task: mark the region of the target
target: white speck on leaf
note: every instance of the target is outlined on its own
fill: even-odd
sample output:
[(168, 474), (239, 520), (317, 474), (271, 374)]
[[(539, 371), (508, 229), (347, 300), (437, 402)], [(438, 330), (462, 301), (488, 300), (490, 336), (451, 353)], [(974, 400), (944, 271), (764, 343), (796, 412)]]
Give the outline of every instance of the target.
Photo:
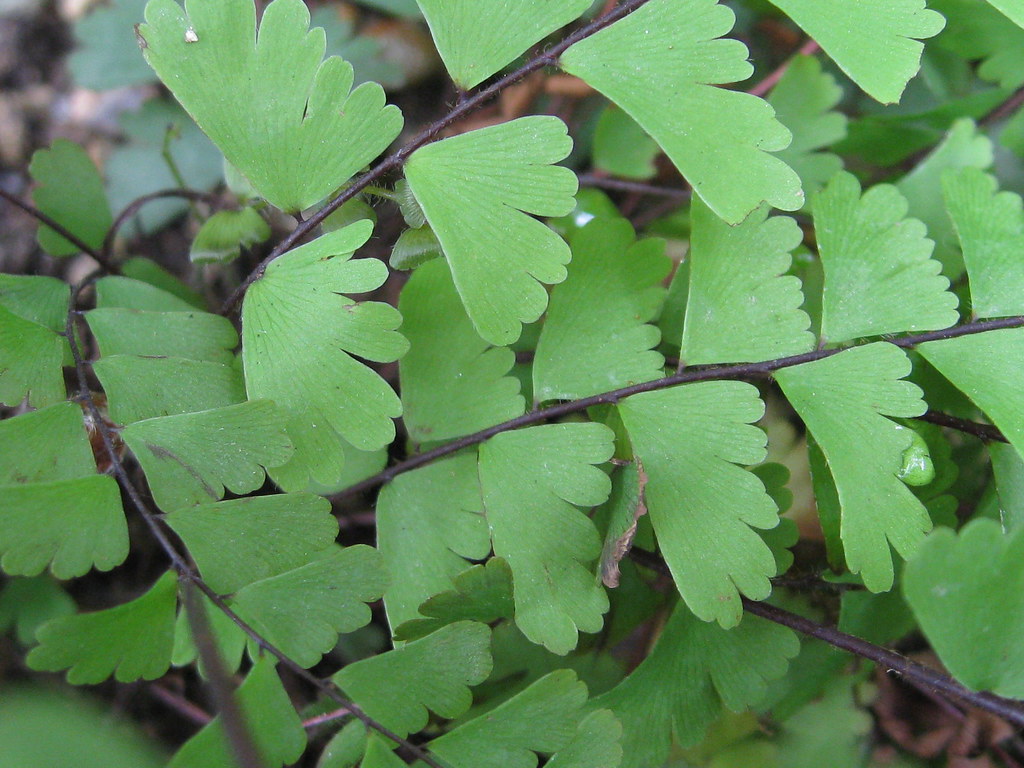
[(184, 39), (186, 43), (191, 43), (198, 42), (199, 38), (193, 27), (189, 26), (186, 30), (184, 34)]

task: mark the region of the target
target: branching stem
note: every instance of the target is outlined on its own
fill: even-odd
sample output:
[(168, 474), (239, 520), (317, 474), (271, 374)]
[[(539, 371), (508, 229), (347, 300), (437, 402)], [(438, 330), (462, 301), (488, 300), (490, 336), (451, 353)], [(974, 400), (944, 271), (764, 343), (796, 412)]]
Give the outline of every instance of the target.
[[(848, 347), (822, 349), (798, 355), (761, 362), (685, 369), (673, 375), (532, 411), (521, 416), (465, 436), (395, 464), (333, 496), (332, 500), (339, 500), (383, 485), (398, 476), (469, 447), (477, 445), (500, 433), (584, 411), (594, 406), (614, 404), (632, 395), (664, 389), (682, 384), (716, 380), (761, 379), (770, 377), (775, 371), (823, 359), (845, 351)], [(888, 343), (907, 349), (926, 342), (944, 340), (1002, 329), (1024, 327), (1024, 315), (993, 320), (976, 321), (942, 330), (908, 335), (900, 338), (889, 339)]]
[(447, 768), (444, 764), (425, 750), (389, 729), (369, 716), (345, 697), (331, 681), (318, 678), (271, 643), (245, 621), (207, 584), (178, 550), (163, 528), (161, 519), (152, 512), (129, 477), (115, 445), (112, 432), (100, 413), (88, 385), (87, 364), (77, 343), (74, 320), (77, 315), (75, 308), (81, 285), (72, 292), (65, 328), (65, 334), (70, 347), (79, 388), (78, 399), (86, 408), (99, 433), (114, 474), (131, 503), (171, 562), (171, 566), (183, 583), (193, 585), (264, 651), (275, 657), (285, 667), (342, 707), (349, 708), (353, 715), (367, 726), (406, 750), (416, 758), (432, 768)]
[[(766, 603), (743, 598), (743, 607), (746, 612), (787, 627), (807, 636), (818, 639), (836, 648), (864, 658), (917, 685), (998, 716), (1017, 728), (1024, 728), (1024, 707), (1021, 703), (986, 692), (972, 691), (941, 672), (927, 667), (896, 652)], [(656, 554), (635, 548), (629, 555), (639, 564), (662, 574), (671, 575), (668, 566)]]
[(158, 199), (173, 198), (182, 198), (193, 202), (200, 201), (213, 205), (219, 200), (216, 195), (188, 189), (166, 189), (144, 195), (136, 199), (123, 209), (113, 222), (111, 227), (104, 239), (101, 252), (108, 260), (112, 258), (113, 247), (117, 235), (121, 228), (147, 204)]

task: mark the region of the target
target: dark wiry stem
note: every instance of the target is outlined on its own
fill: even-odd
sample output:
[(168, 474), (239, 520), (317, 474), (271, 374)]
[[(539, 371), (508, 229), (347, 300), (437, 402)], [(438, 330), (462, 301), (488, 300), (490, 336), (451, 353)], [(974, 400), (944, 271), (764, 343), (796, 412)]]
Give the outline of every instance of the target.
[(654, 185), (640, 182), (605, 177), (592, 174), (581, 174), (578, 179), (581, 187), (591, 187), (681, 200), (688, 200), (692, 195), (692, 191), (687, 189)]
[(65, 328), (65, 334), (69, 344), (79, 387), (79, 400), (86, 408), (99, 433), (114, 474), (131, 503), (171, 562), (171, 566), (182, 581), (192, 584), (264, 651), (272, 655), (285, 667), (342, 707), (351, 708), (352, 714), (366, 725), (406, 750), (431, 768), (446, 768), (443, 763), (420, 747), (407, 740), (367, 715), (344, 696), (331, 681), (319, 679), (271, 643), (240, 617), (199, 575), (179, 552), (161, 526), (161, 521), (150, 509), (129, 477), (114, 443), (113, 434), (101, 415), (88, 386), (87, 364), (77, 343), (74, 326), (75, 304), (80, 288), (73, 291)]
[[(460, 438), (423, 453), (415, 455), (347, 488), (331, 498), (338, 500), (382, 485), (402, 474), (469, 447), (477, 445), (500, 433), (584, 411), (594, 406), (614, 404), (632, 395), (669, 388), (680, 384), (729, 379), (763, 379), (771, 376), (775, 371), (823, 359), (843, 352), (847, 348), (830, 348), (763, 362), (686, 369), (673, 375), (536, 410), (518, 417)], [(1024, 315), (994, 320), (978, 321), (942, 330), (915, 334), (887, 341), (906, 350), (924, 342), (950, 339), (990, 331), (1024, 326)]]
[[(890, 672), (931, 690), (994, 714), (1018, 728), (1024, 728), (1024, 706), (1019, 702), (988, 693), (971, 691), (947, 675), (924, 666), (895, 652), (769, 604), (743, 598), (744, 611), (787, 627), (808, 636), (821, 640), (834, 647), (872, 661)], [(634, 549), (629, 554), (636, 562), (659, 573), (670, 574), (668, 567), (655, 553)]]
[(970, 434), (986, 442), (1000, 442), (1005, 443), (1009, 442), (999, 429), (991, 425), (971, 421), (933, 410), (930, 410), (917, 419), (962, 432), (966, 434)]
[(111, 257), (116, 236), (125, 223), (137, 214), (141, 208), (150, 202), (160, 199), (169, 198), (181, 198), (192, 201), (202, 201), (213, 205), (217, 200), (217, 196), (203, 192), (185, 189), (166, 189), (141, 196), (125, 207), (115, 219), (104, 240), (101, 253), (107, 258)]
[(58, 222), (34, 206), (19, 199), (0, 188), (0, 197), (31, 216), (54, 231), (81, 251), (89, 255), (109, 273), (114, 274), (120, 274), (120, 268), (109, 259), (105, 254), (90, 246)]
[(567, 36), (563, 40), (532, 58), (522, 66), (486, 87), (462, 100), (443, 117), (428, 126), (407, 143), (356, 180), (329, 203), (295, 228), (245, 279), (223, 304), (220, 313), (226, 314), (232, 311), (241, 300), (249, 286), (261, 277), (270, 263), (294, 246), (324, 221), (331, 213), (392, 171), (399, 169), (413, 152), (434, 140), (443, 131), (487, 103), (503, 90), (544, 67), (557, 65), (560, 56), (574, 44), (595, 34), (646, 4), (650, 0), (626, 0), (611, 11)]

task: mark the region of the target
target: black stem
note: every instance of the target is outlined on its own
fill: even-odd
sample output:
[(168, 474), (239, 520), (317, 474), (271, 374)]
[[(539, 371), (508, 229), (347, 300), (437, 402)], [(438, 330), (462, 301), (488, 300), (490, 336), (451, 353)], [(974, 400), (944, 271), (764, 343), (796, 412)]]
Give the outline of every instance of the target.
[(916, 419), (962, 432), (966, 434), (970, 434), (986, 442), (997, 442), (1008, 443), (1009, 441), (997, 427), (987, 424), (979, 423), (934, 410), (930, 410)]
[(974, 692), (944, 674), (905, 657), (891, 650), (874, 644), (834, 628), (822, 625), (798, 615), (766, 603), (743, 598), (743, 606), (747, 612), (820, 640), (836, 648), (864, 658), (907, 680), (948, 697), (953, 698), (1002, 718), (1016, 728), (1024, 728), (1024, 706), (1019, 702), (987, 692)]
[(402, 147), (381, 161), (372, 169), (356, 180), (331, 201), (299, 225), (271, 251), (241, 283), (222, 305), (220, 314), (228, 314), (239, 304), (249, 286), (263, 275), (268, 265), (299, 242), (333, 212), (391, 171), (398, 169), (413, 152), (435, 139), (441, 132), (487, 103), (503, 90), (544, 67), (557, 65), (560, 56), (573, 45), (597, 33), (646, 4), (650, 0), (626, 0), (610, 12), (573, 32), (558, 43), (540, 53), (517, 69), (464, 99), (460, 99), (457, 105), (444, 116), (428, 126)]
[[(682, 384), (725, 379), (758, 379), (770, 377), (775, 371), (827, 358), (842, 352), (850, 348), (829, 348), (762, 362), (685, 369), (673, 375), (536, 410), (413, 456), (351, 486), (332, 496), (332, 500), (339, 500), (377, 487), (391, 481), (397, 476), (469, 447), (477, 445), (500, 433), (584, 411), (594, 406), (614, 404), (632, 395), (664, 389)], [(939, 331), (924, 332), (886, 340), (896, 346), (907, 349), (926, 342), (956, 338), (990, 331), (1024, 326), (1024, 315), (993, 320), (977, 321)]]
[(81, 251), (89, 255), (108, 272), (112, 274), (120, 274), (120, 268), (110, 260), (100, 251), (90, 246), (61, 224), (34, 206), (20, 199), (0, 188), (0, 197), (37, 220), (54, 231)]
[[(996, 715), (1017, 728), (1024, 728), (1024, 707), (1022, 703), (986, 692), (971, 691), (947, 675), (918, 663), (891, 650), (877, 645), (764, 602), (754, 601), (744, 597), (742, 601), (746, 612), (787, 627), (807, 636), (818, 639), (836, 648), (866, 659), (915, 684)], [(671, 576), (669, 568), (659, 556), (645, 550), (633, 549), (629, 554), (638, 564), (662, 574)]]
[(680, 200), (690, 199), (692, 195), (692, 190), (675, 187), (668, 187), (621, 179), (600, 176), (592, 174), (582, 174), (578, 176), (580, 187), (591, 187)]
[(182, 189), (166, 189), (144, 195), (136, 199), (123, 209), (113, 222), (104, 240), (102, 247), (102, 252), (107, 258), (111, 257), (115, 240), (119, 231), (127, 221), (136, 215), (140, 209), (150, 202), (160, 199), (169, 198), (181, 198), (193, 201), (201, 201), (213, 205), (219, 200), (216, 195), (194, 190)]
[(73, 290), (66, 322), (65, 332), (70, 348), (79, 386), (79, 400), (86, 408), (100, 436), (115, 475), (132, 504), (170, 561), (172, 569), (178, 574), (179, 579), (192, 584), (263, 650), (271, 654), (292, 672), (341, 706), (352, 708), (353, 715), (386, 738), (399, 745), (431, 768), (447, 768), (444, 764), (423, 749), (397, 734), (367, 715), (344, 696), (331, 681), (319, 679), (267, 640), (237, 614), (199, 575), (179, 552), (161, 526), (161, 520), (150, 509), (129, 477), (115, 446), (112, 431), (102, 417), (89, 389), (86, 369), (87, 364), (76, 341), (74, 322), (76, 301), (82, 286)]

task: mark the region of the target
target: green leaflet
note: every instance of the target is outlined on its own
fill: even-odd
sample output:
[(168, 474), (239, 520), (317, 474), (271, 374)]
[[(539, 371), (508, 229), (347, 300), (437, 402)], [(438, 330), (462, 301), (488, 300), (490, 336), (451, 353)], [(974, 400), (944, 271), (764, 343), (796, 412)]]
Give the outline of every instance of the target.
[(885, 645), (894, 643), (916, 629), (916, 623), (898, 588), (891, 591), (877, 594), (866, 591), (850, 590), (842, 594), (838, 629), (873, 643)]
[(668, 755), (673, 736), (683, 745), (694, 745), (702, 739), (708, 726), (720, 715), (723, 706), (738, 713), (761, 701), (766, 691), (766, 683), (785, 675), (789, 660), (797, 655), (801, 644), (793, 631), (754, 616), (745, 616), (739, 625), (729, 630), (699, 620), (680, 603), (661, 633), (654, 649), (629, 677), (612, 690), (592, 701), (590, 707), (611, 709), (623, 724), (623, 768), (644, 768), (663, 764)]
[(1024, 624), (1024, 534), (1020, 528), (1008, 535), (1003, 533), (998, 522), (979, 518), (969, 523), (958, 535), (946, 528), (936, 529), (906, 566), (903, 591), (924, 633), (946, 667), (960, 681), (973, 690), (986, 690), (1013, 698), (1024, 698), (1024, 658), (1019, 651)]
[(789, 147), (776, 153), (777, 157), (791, 167), (800, 177), (805, 194), (810, 198), (834, 175), (843, 168), (842, 160), (836, 155), (822, 150), (844, 139), (847, 134), (847, 116), (834, 109), (842, 97), (843, 91), (831, 74), (823, 72), (821, 63), (816, 57), (800, 55), (793, 59), (767, 99), (780, 122), (792, 132), (793, 139)]
[(383, 488), (377, 501), (377, 545), (386, 562), (392, 579), (383, 599), (392, 631), (407, 621), (422, 617), (417, 608), (429, 597), (453, 589), (453, 579), (468, 567), (467, 559), (482, 560), (488, 556), (491, 544), (481, 502), (476, 454), (469, 453), (438, 462), (397, 477)]
[(134, 257), (126, 260), (121, 267), (124, 275), (137, 283), (147, 284), (161, 290), (186, 303), (193, 309), (203, 310), (205, 306), (205, 300), (200, 294), (152, 260), (144, 257)]
[(30, 406), (42, 407), (64, 400), (66, 395), (61, 366), (65, 341), (52, 330), (23, 318), (0, 305), (0, 403), (11, 406), (18, 406), (27, 396)]
[(383, 560), (377, 551), (363, 544), (346, 548), (332, 548), (328, 553), (299, 568), (249, 584), (238, 591), (231, 602), (234, 609), (260, 634), (302, 666), (311, 667), (318, 663), (323, 655), (335, 647), (339, 634), (353, 631), (367, 624), (372, 617), (367, 603), (380, 598), (388, 581)]
[(494, 345), (508, 345), (520, 337), (521, 324), (535, 321), (548, 305), (544, 284), (563, 282), (570, 256), (568, 245), (544, 224), (526, 215), (562, 217), (573, 211), (578, 182), (572, 170), (551, 165), (567, 157), (573, 145), (563, 121), (551, 116), (532, 116), (473, 131), (427, 145), (414, 152), (404, 167), (408, 183), (442, 246), (469, 317), (482, 337)]
[(1000, 521), (1007, 531), (1014, 531), (1024, 525), (1024, 460), (1013, 446), (992, 442), (988, 447), (999, 501)]
[(113, 674), (117, 681), (126, 682), (142, 679), (151, 680), (162, 676), (169, 667), (173, 644), (177, 583), (176, 575), (169, 571), (163, 575), (149, 591), (135, 600), (107, 610), (61, 617), (48, 622), (37, 633), (39, 645), (28, 654), (27, 661), (31, 668), (43, 671), (58, 671), (66, 669), (68, 682), (75, 684), (97, 684)]
[(898, 102), (908, 81), (918, 72), (923, 45), (920, 40), (936, 36), (946, 23), (941, 15), (925, 7), (925, 0), (871, 0), (823, 5), (815, 0), (772, 0), (773, 4), (781, 9), (824, 49), (840, 68), (866, 92), (878, 101), (889, 104)]
[(536, 753), (556, 753), (573, 743), (587, 698), (587, 688), (572, 671), (563, 669), (550, 673), (497, 707), (463, 724), (428, 744), (431, 753), (447, 762), (454, 768), (534, 768), (538, 763)]
[(972, 120), (965, 118), (955, 121), (940, 144), (933, 149), (915, 168), (896, 183), (896, 188), (908, 199), (910, 215), (924, 222), (928, 231), (928, 238), (936, 242), (934, 258), (942, 263), (944, 274), (952, 280), (963, 273), (963, 261), (957, 241), (957, 236), (943, 197), (943, 176), (954, 169), (991, 167), (993, 160), (993, 145), (991, 140), (979, 131)]
[(612, 458), (614, 433), (600, 423), (571, 423), (540, 426), (498, 434), (479, 448), (479, 474), (485, 512), (490, 529), (495, 554), (507, 560), (513, 574), (516, 624), (531, 641), (544, 645), (553, 652), (564, 656), (577, 645), (577, 631), (594, 633), (600, 629), (609, 603), (590, 566), (601, 554), (601, 541), (593, 522), (576, 507), (594, 507), (606, 501), (612, 487), (609, 478), (596, 466)]
[(508, 347), (494, 348), (478, 335), (463, 308), (446, 263), (440, 259), (418, 267), (402, 291), (399, 306), (410, 347), (400, 364), (401, 389), (405, 424), (411, 438), (420, 443), (450, 439), (520, 416), (525, 407), (518, 380), (507, 375), (515, 362), (515, 354)]
[(775, 574), (775, 556), (753, 528), (774, 528), (779, 522), (776, 506), (757, 477), (740, 466), (761, 463), (765, 458), (766, 434), (752, 424), (764, 415), (764, 407), (753, 385), (733, 381), (694, 384), (632, 396), (618, 406), (636, 455), (641, 458), (647, 475), (646, 502), (659, 544), (680, 593), (691, 610), (704, 621), (715, 620), (726, 627), (736, 626), (742, 616), (741, 593), (753, 599), (763, 599), (771, 592), (769, 578)]
[(776, 120), (770, 106), (756, 96), (712, 86), (744, 81), (752, 74), (745, 45), (735, 40), (718, 38), (733, 29), (734, 12), (712, 0), (652, 0), (616, 23), (571, 47), (562, 57), (563, 70), (578, 76), (623, 108), (658, 142), (707, 205), (730, 224), (737, 224), (764, 201), (782, 210), (797, 210), (805, 203), (798, 175), (783, 162), (769, 153), (787, 148), (792, 137), (787, 129)]
[(447, 719), (456, 718), (468, 710), (472, 702), (469, 686), (478, 685), (489, 676), (492, 664), (490, 653), (490, 628), (475, 622), (459, 622), (447, 626), (422, 639), (411, 642), (386, 653), (347, 665), (332, 679), (371, 717), (402, 736), (422, 730), (428, 722), (428, 709)]
[[(283, 765), (289, 765), (299, 759), (306, 747), (306, 735), (301, 722), (275, 670), (275, 660), (269, 654), (259, 658), (235, 694), (246, 727), (262, 757), (261, 764), (264, 768), (279, 768)], [(237, 762), (219, 715), (183, 746), (169, 763), (167, 768), (236, 768)]]
[(117, 424), (128, 424), (148, 419), (215, 409), (237, 404), (245, 401), (245, 389), (242, 377), (236, 367), (205, 361), (171, 357), (146, 357), (131, 355), (115, 355), (97, 360), (92, 366), (107, 395), (110, 419)]
[[(393, 743), (370, 731), (367, 740), (365, 752), (361, 761), (353, 755), (360, 768), (403, 768), (408, 764), (393, 751), (394, 747)], [(355, 765), (354, 761), (348, 765)]]
[(300, 211), (323, 199), (386, 149), (402, 128), (402, 116), (395, 106), (385, 106), (383, 88), (371, 82), (352, 90), (354, 76), (351, 65), (335, 56), (323, 61), (326, 43), (323, 29), (308, 30), (309, 12), (300, 0), (275, 0), (266, 7), (256, 39), (256, 10), (251, 0), (189, 1), (185, 11), (174, 0), (153, 0), (146, 6), (146, 21), (138, 30), (146, 60), (207, 135), (268, 202), (288, 212)]
[(377, 362), (396, 361), (407, 349), (407, 341), (395, 331), (402, 319), (398, 311), (382, 302), (353, 302), (343, 294), (368, 292), (380, 286), (387, 277), (387, 267), (375, 259), (351, 260), (352, 253), (369, 238), (373, 226), (366, 220), (324, 235), (287, 253), (270, 264), (263, 277), (248, 289), (242, 311), (244, 369), (249, 397), (272, 399), (288, 416), (287, 429), (296, 451), (291, 461), (269, 473), (284, 490), (303, 490), (310, 479), (330, 485), (342, 471), (344, 452), (339, 435), (360, 450), (375, 450), (391, 442), (396, 434), (392, 419), (402, 414), (399, 398), (377, 373), (355, 359), (353, 355)]
[(695, 199), (691, 209), (690, 280), (680, 356), (687, 365), (732, 362), (755, 362), (794, 355), (813, 350), (815, 343), (814, 335), (807, 330), (811, 320), (801, 308), (803, 298), (798, 277), (786, 274), (791, 264), (790, 252), (802, 242), (802, 231), (793, 219), (786, 217), (767, 217), (767, 208), (762, 207), (738, 226), (730, 227), (699, 201)]
[(338, 532), (337, 522), (326, 499), (310, 494), (294, 493), (290, 494), (251, 497), (200, 505), (175, 511), (167, 516), (166, 522), (183, 540), (207, 583), (219, 594), (231, 593), (246, 585), (303, 565), (332, 544)]
[(234, 358), (233, 351), (238, 343), (238, 336), (231, 322), (223, 317), (200, 311), (179, 311), (157, 312), (118, 308), (94, 309), (87, 313), (89, 328), (96, 337), (102, 356), (125, 355), (175, 357), (230, 365)]
[(16, 407), (27, 397), (30, 407), (39, 408), (63, 401), (66, 395), (61, 362), (71, 363), (69, 345), (59, 334), (64, 332), (68, 314), (70, 290), (66, 283), (49, 277), (0, 274), (0, 403)]
[(1020, 195), (1010, 192), (999, 192), (996, 179), (975, 168), (966, 168), (959, 171), (947, 171), (941, 179), (947, 209), (960, 239), (964, 259), (970, 280), (972, 315), (979, 318), (1003, 317), (1024, 314), (1024, 271), (1021, 267), (1021, 254), (1024, 250), (1024, 214)]
[(884, 417), (916, 417), (927, 409), (918, 386), (902, 380), (911, 370), (910, 361), (902, 350), (885, 342), (856, 347), (824, 359), (778, 371), (775, 378), (821, 448), (837, 488), (841, 514), (841, 533), (847, 565), (854, 573), (860, 573), (867, 588), (877, 593), (891, 589), (894, 575), (890, 546), (905, 558), (911, 556), (932, 525), (926, 509), (897, 475), (902, 465), (904, 451), (911, 445), (912, 436), (906, 429)]
[(125, 309), (152, 312), (196, 312), (197, 307), (185, 298), (159, 286), (144, 280), (125, 277), (110, 276), (99, 279), (96, 284), (96, 304), (99, 309)]
[(1024, 457), (1024, 392), (1020, 385), (1020, 361), (1024, 352), (1024, 329), (1014, 328), (994, 331), (920, 345), (917, 350), (951, 382), (981, 408), (1010, 441), (1019, 453)]
[(109, 570), (125, 560), (129, 546), (127, 527), (121, 505), (120, 492), (114, 478), (104, 475), (92, 475), (75, 479), (1, 487), (4, 502), (0, 512), (0, 565), (6, 573), (13, 575), (37, 575), (48, 565), (57, 578), (66, 579), (83, 575), (91, 569)]
[(426, 263), (443, 256), (440, 244), (430, 227), (423, 224), (418, 228), (408, 229), (403, 232), (396, 241), (389, 258), (389, 263), (392, 269), (403, 271), (413, 270)]
[(94, 566), (106, 571), (123, 561), (128, 551), (128, 537), (117, 484), (112, 478), (95, 474), (96, 466), (80, 407), (72, 403), (65, 402), (41, 410), (0, 421), (0, 496), (5, 500), (0, 512), (0, 550), (3, 570), (12, 574), (36, 574), (50, 564), (55, 575), (64, 579), (82, 575)]
[(939, 274), (942, 265), (930, 258), (934, 243), (926, 238), (924, 225), (915, 219), (905, 219), (908, 203), (892, 185), (876, 185), (861, 196), (861, 186), (853, 175), (844, 172), (837, 175), (814, 200), (813, 209), (819, 252), (825, 274), (822, 325), (822, 337), (833, 344), (862, 337), (907, 331), (933, 330), (951, 326), (959, 320), (956, 296), (947, 291), (949, 280)]
[(52, 277), (0, 274), (0, 305), (19, 317), (45, 327), (56, 332), (64, 332), (66, 324), (70, 294), (70, 289), (67, 283)]
[(226, 488), (236, 494), (243, 495), (259, 489), (265, 481), (264, 467), (280, 466), (292, 456), (292, 447), (284, 428), (284, 415), (269, 401), (257, 400), (217, 409), (150, 419), (133, 423), (123, 430), (122, 438), (135, 455), (146, 474), (148, 484), (158, 506), (165, 511), (221, 499)]
[(573, 741), (558, 751), (544, 768), (619, 768), (623, 758), (623, 749), (619, 742), (622, 736), (622, 726), (615, 714), (608, 710), (597, 710), (586, 716), (580, 723)]
[(129, 86), (149, 84), (155, 80), (153, 72), (146, 64), (138, 49), (138, 44), (133, 33), (133, 26), (143, 16), (146, 0), (117, 0), (108, 4), (90, 7), (87, 15), (78, 18), (74, 25), (75, 46), (68, 58), (68, 67), (76, 86), (98, 91)]
[(976, 72), (984, 80), (997, 83), (1003, 88), (1014, 89), (1024, 82), (1024, 56), (1020, 46), (1024, 40), (1024, 30), (1013, 24), (1008, 24), (1005, 16), (989, 4), (976, 2), (972, 0), (931, 0), (930, 5), (947, 17), (947, 27), (935, 41), (937, 45), (959, 58), (967, 60), (982, 60)]
[(427, 618), (412, 619), (399, 626), (393, 634), (397, 641), (415, 640), (456, 621), (467, 620), (488, 624), (514, 616), (513, 581), (512, 572), (507, 562), (499, 557), (492, 557), (484, 564), (472, 566), (457, 576), (453, 581), (454, 589), (439, 593), (423, 602), (419, 608), (419, 613)]
[(863, 768), (865, 764), (865, 739), (870, 733), (874, 724), (871, 715), (858, 704), (853, 686), (858, 678), (849, 676), (831, 679), (821, 696), (784, 721), (780, 728), (776, 768), (804, 768), (826, 765), (830, 768)]
[(218, 211), (205, 221), (193, 241), (190, 251), (190, 260), (194, 263), (228, 263), (238, 257), (242, 248), (250, 248), (269, 239), (271, 235), (271, 228), (254, 208), (246, 207), (236, 211), (232, 210)]
[(75, 600), (64, 591), (55, 579), (47, 575), (8, 579), (0, 592), (0, 633), (7, 633), (12, 627), (18, 643), (27, 647), (35, 644), (38, 629), (49, 620), (75, 613)]
[(661, 377), (665, 358), (653, 349), (660, 339), (660, 331), (649, 323), (658, 312), (665, 292), (660, 284), (670, 271), (671, 263), (665, 254), (665, 241), (655, 239), (636, 240), (635, 231), (626, 219), (602, 217), (594, 220), (573, 234), (571, 241), (573, 256), (566, 281), (554, 289), (534, 357), (533, 376), (535, 400), (576, 399)]
[[(71, 760), (76, 768), (164, 768), (166, 757), (151, 733), (113, 713), (90, 693), (76, 691), (42, 681), (32, 684), (10, 681), (0, 699), (0, 738), (5, 764), (22, 768), (44, 768), (68, 765)], [(61, 723), (59, 736), (53, 733), (55, 723)]]
[(657, 173), (655, 162), (661, 150), (656, 143), (627, 113), (610, 103), (601, 114), (595, 129), (593, 144), (593, 166), (619, 178), (644, 180), (653, 178)]
[(375, 765), (391, 766), (394, 759), (400, 759), (401, 765), (397, 768), (401, 768), (407, 764), (390, 750), (395, 747), (394, 743), (369, 730), (361, 721), (350, 720), (331, 739), (324, 748), (317, 764), (317, 768), (353, 768), (358, 765), (362, 768), (371, 768)]
[[(100, 248), (112, 223), (112, 216), (100, 174), (83, 147), (76, 143), (63, 139), (56, 139), (50, 148), (37, 150), (33, 155), (28, 171), (37, 183), (32, 196), (37, 207), (86, 244), (96, 249)], [(80, 252), (79, 248), (48, 227), (40, 225), (38, 239), (41, 247), (52, 256), (70, 256)]]
[(998, 10), (1020, 27), (1024, 27), (1024, 0), (987, 0), (987, 2)]
[(497, 72), (546, 36), (578, 18), (592, 5), (592, 0), (519, 0), (511, 4), (503, 0), (417, 0), (447, 69), (455, 83), (464, 90), (472, 88)]

